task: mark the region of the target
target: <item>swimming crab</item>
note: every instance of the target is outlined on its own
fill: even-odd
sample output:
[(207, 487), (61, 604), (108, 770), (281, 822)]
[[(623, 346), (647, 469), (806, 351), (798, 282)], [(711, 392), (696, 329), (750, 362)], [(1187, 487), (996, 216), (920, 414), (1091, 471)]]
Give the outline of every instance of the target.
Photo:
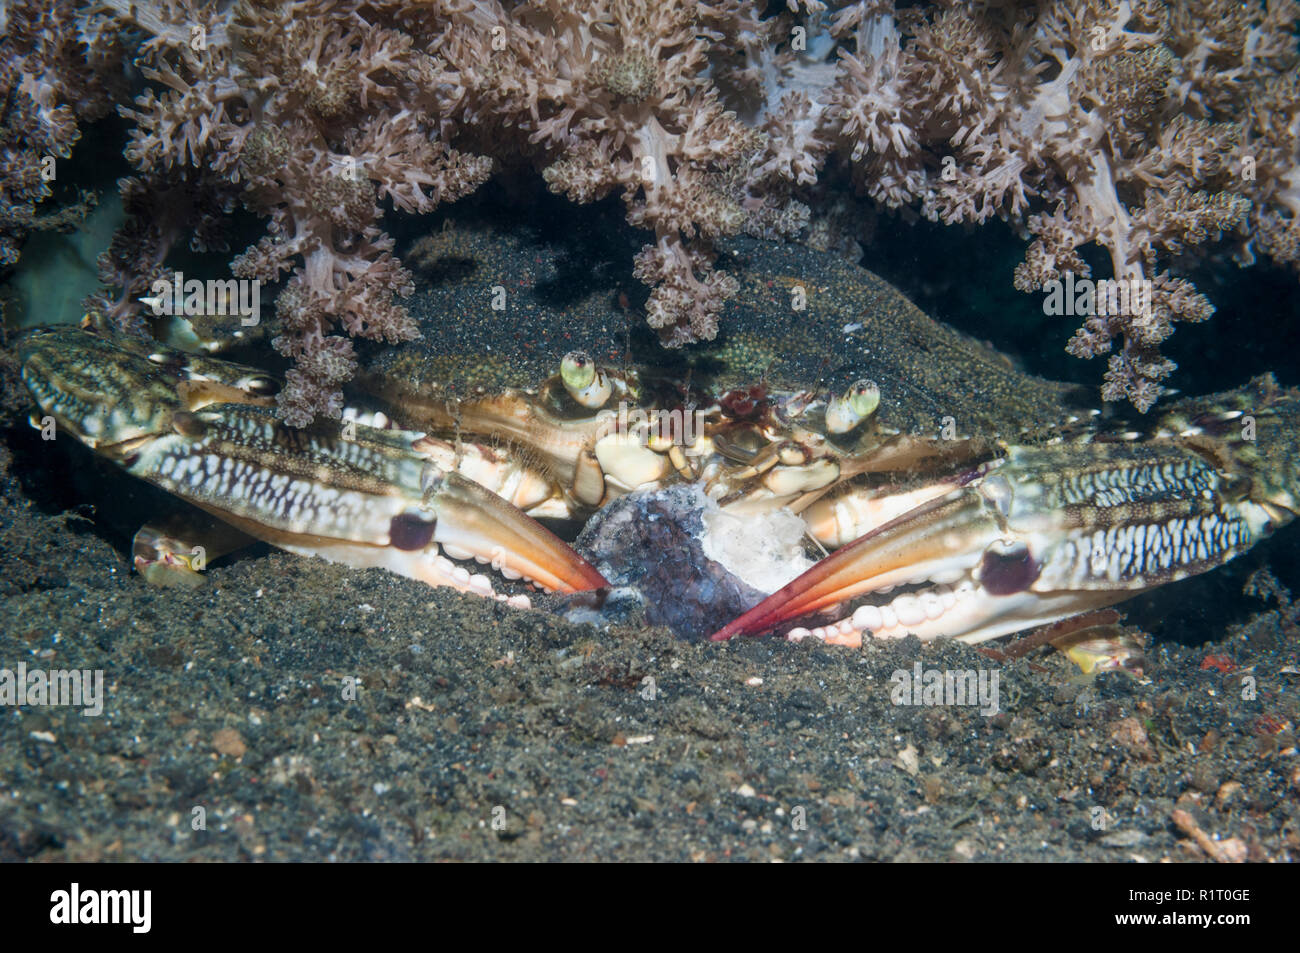
[[(1300, 512), (1300, 396), (1265, 377), (1222, 395), (1172, 404), (1145, 429), (1127, 429), (1087, 409), (1076, 389), (1022, 373), (988, 347), (929, 319), (881, 280), (832, 256), (745, 240), (734, 242), (728, 267), (741, 280), (726, 339), (684, 363), (637, 363), (618, 305), (600, 288), (552, 301), (540, 242), (468, 231), (444, 240), (477, 265), (434, 281), (423, 304), (440, 322), (417, 347), (379, 352), (359, 379), (379, 410), (297, 431), (274, 418), (275, 378), (246, 366), (76, 327), (37, 330), (19, 345), (24, 379), (40, 409), (33, 422), (56, 427), (140, 477), (274, 546), (524, 604), (528, 597), (496, 592), (502, 578), (569, 593), (608, 585), (598, 570), (537, 520), (583, 521), (620, 496), (677, 483), (695, 483), (724, 511), (752, 518), (783, 510), (802, 519), (809, 546), (831, 553), (715, 633), (714, 640), (773, 631), (856, 646), (865, 634), (982, 641), (1108, 605), (1228, 562)], [(192, 570), (185, 546), (155, 528), (136, 538), (136, 565), (155, 576)], [(465, 303), (489, 300), (510, 278), (522, 289), (505, 317)]]

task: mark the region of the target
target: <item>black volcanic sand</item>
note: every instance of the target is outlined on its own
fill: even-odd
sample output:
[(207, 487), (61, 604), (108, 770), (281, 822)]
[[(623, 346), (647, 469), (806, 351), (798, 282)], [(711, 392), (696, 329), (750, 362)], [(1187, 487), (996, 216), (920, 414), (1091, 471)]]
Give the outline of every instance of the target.
[[(25, 423), (26, 397), (6, 359), (0, 425), (0, 667), (103, 669), (106, 711), (97, 719), (68, 708), (0, 708), (0, 860), (948, 860), (1197, 861), (1207, 857), (1171, 819), (1182, 808), (1227, 856), (1286, 861), (1300, 853), (1300, 760), (1296, 754), (1300, 605), (1239, 595), (1251, 574), (1294, 551), (1294, 527), (1220, 572), (1129, 603), (1130, 619), (1158, 636), (1148, 652), (1148, 682), (1115, 673), (1087, 681), (1065, 657), (1046, 649), (1004, 666), (958, 643), (872, 643), (857, 651), (764, 639), (717, 645), (680, 642), (662, 628), (578, 626), (543, 611), (520, 611), (373, 571), (355, 571), (264, 549), (216, 563), (198, 591), (150, 589), (129, 567), (130, 523), (164, 502), (65, 440), (46, 445)], [(890, 676), (919, 662), (927, 668), (997, 670), (1002, 712), (892, 704)], [(1254, 676), (1255, 696), (1243, 699), (1243, 675)], [(196, 807), (206, 813), (206, 830), (191, 829)]]
[[(374, 571), (357, 572), (279, 553), (215, 569), (201, 592), (148, 589), (111, 545), (24, 505), (8, 475), (3, 513), (7, 579), (25, 571), (25, 588), (4, 597), (3, 663), (104, 669), (105, 713), (96, 719), (65, 708), (7, 709), (0, 718), (0, 857), (7, 860), (539, 860), (546, 859), (1197, 860), (1203, 857), (1170, 823), (1181, 806), (1213, 837), (1236, 838), (1250, 859), (1291, 859), (1300, 847), (1295, 677), (1295, 612), (1266, 611), (1215, 643), (1194, 648), (1165, 643), (1150, 653), (1150, 685), (1116, 674), (1082, 686), (1062, 655), (1001, 666), (959, 644), (873, 643), (859, 652), (761, 639), (724, 646), (678, 642), (663, 629), (595, 631), (538, 611), (514, 611)], [(894, 706), (889, 676), (919, 661), (929, 668), (998, 668), (1003, 712), (989, 719), (973, 709)], [(1253, 668), (1259, 697), (1243, 702), (1240, 675), (1199, 668), (1209, 652)], [(206, 810), (207, 830), (190, 829), (195, 807)], [(1093, 829), (1095, 807), (1110, 814), (1108, 829)], [(356, 700), (344, 700), (346, 677), (360, 680)]]
[[(6, 860), (841, 859), (906, 860), (1200, 860), (1203, 856), (1170, 822), (1180, 805), (1213, 837), (1235, 838), (1250, 859), (1291, 859), (1300, 847), (1300, 763), (1295, 754), (1298, 607), (1263, 609), (1203, 646), (1163, 642), (1149, 653), (1149, 685), (1118, 674), (1083, 685), (1062, 655), (999, 666), (964, 645), (885, 642), (854, 651), (763, 639), (722, 646), (681, 643), (662, 629), (613, 628), (602, 632), (538, 611), (515, 611), (371, 570), (359, 572), (277, 553), (215, 566), (201, 591), (152, 590), (130, 572), (123, 541), (76, 511), (58, 511), (45, 484), (89, 463), (87, 455), (60, 450), (42, 477), (16, 472), (51, 451), (9, 416), (1, 487), (0, 664), (105, 670), (105, 714), (95, 719), (64, 707), (0, 711), (0, 857)], [(929, 667), (998, 669), (1002, 713), (989, 719), (973, 709), (894, 706), (889, 675), (918, 661)], [(1215, 653), (1256, 675), (1257, 698), (1242, 700), (1241, 674), (1200, 668)], [(1194, 580), (1180, 585), (1185, 623), (1195, 625)], [(207, 830), (190, 829), (195, 807), (206, 810)], [(346, 677), (360, 680), (355, 700), (343, 698)], [(1105, 830), (1092, 827), (1099, 806), (1112, 818)]]

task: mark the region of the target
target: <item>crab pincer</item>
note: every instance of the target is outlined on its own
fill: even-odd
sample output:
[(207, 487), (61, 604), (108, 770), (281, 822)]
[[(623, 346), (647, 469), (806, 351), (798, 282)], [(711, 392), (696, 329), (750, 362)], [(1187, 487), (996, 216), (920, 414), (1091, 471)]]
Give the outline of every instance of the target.
[[(714, 641), (761, 633), (824, 610), (833, 610), (839, 620), (786, 633), (792, 638), (815, 637), (839, 644), (858, 645), (864, 633), (887, 638), (914, 634), (924, 640), (945, 636), (975, 643), (1110, 605), (1164, 584), (1212, 570), (1238, 556), (1297, 515), (1292, 476), (1274, 476), (1250, 442), (1207, 444), (1199, 430), (1170, 428), (1154, 441), (1143, 444), (1096, 442), (1065, 446), (1010, 447), (1005, 456), (963, 476), (958, 486), (866, 532), (711, 636)], [(1294, 438), (1279, 424), (1294, 412), (1290, 398), (1260, 412), (1260, 425), (1287, 455), (1295, 455)], [(849, 613), (848, 605), (861, 597), (872, 597)]]

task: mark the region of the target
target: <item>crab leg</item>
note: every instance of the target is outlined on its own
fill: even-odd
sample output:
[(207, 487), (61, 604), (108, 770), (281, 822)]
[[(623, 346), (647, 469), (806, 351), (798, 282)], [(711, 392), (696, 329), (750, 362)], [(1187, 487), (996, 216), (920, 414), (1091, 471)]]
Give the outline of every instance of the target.
[(1168, 440), (1155, 445), (1082, 444), (1068, 447), (1013, 448), (1004, 459), (971, 476), (968, 484), (920, 505), (874, 529), (826, 559), (712, 636), (714, 640), (761, 633), (866, 595), (876, 597), (830, 625), (790, 630), (794, 638), (812, 635), (843, 644), (858, 644), (866, 631), (880, 638), (915, 634), (924, 639), (948, 636), (974, 643), (1118, 602), (1165, 583), (1201, 573), (1227, 562), (1294, 516), (1291, 496), (1252, 499), (1241, 491), (1250, 484), (1246, 450), (1207, 457), (1204, 447)]
[(202, 572), (208, 562), (253, 543), (253, 538), (222, 521), (203, 513), (192, 511), (183, 517), (177, 516), (147, 523), (135, 534), (132, 544), (133, 567), (148, 583), (153, 586), (195, 588), (203, 583)]

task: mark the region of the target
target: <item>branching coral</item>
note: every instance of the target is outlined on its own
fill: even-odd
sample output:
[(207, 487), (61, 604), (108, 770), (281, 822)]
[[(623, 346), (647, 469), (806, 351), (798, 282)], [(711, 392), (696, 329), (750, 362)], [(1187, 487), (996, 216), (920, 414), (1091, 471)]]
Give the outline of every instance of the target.
[(733, 278), (715, 269), (712, 239), (748, 228), (796, 233), (802, 223), (787, 194), (770, 202), (758, 168), (766, 138), (725, 109), (711, 77), (711, 57), (761, 28), (749, 5), (732, 0), (714, 5), (684, 0), (593, 0), (579, 5), (561, 0), (535, 0), (510, 7), (488, 0), (465, 16), (455, 17), (438, 50), (456, 74), (465, 95), (459, 106), (462, 120), (526, 138), (522, 147), (545, 162), (543, 177), (552, 190), (578, 202), (592, 202), (617, 191), (623, 197), (629, 222), (654, 234), (637, 257), (635, 274), (652, 288), (646, 316), (669, 347), (715, 337), (719, 310), (736, 288)]
[(535, 163), (552, 189), (582, 203), (621, 192), (630, 222), (654, 235), (637, 258), (635, 273), (653, 287), (646, 314), (670, 347), (715, 336), (719, 309), (735, 287), (733, 279), (713, 267), (712, 239), (746, 229), (769, 235), (794, 235), (807, 219), (764, 156), (765, 138), (723, 107), (708, 72), (729, 25), (748, 24), (747, 39), (763, 31), (749, 3), (696, 4), (693, 0), (599, 0), (579, 5), (551, 0), (505, 5), (496, 2), (411, 4), (308, 1), (194, 5), (182, 0), (146, 5), (110, 0), (104, 5), (150, 36), (143, 49), (143, 75), (155, 85), (123, 112), (137, 123), (127, 154), (158, 189), (175, 188), (201, 170), (242, 186), (244, 203), (270, 218), (268, 237), (235, 261), (237, 275), (269, 281), (293, 271), (276, 305), (286, 329), (275, 344), (297, 362), (280, 402), (284, 419), (303, 424), (316, 412), (339, 413), (341, 385), (355, 369), (350, 342), (331, 331), (395, 341), (409, 339), (416, 330), (395, 298), (412, 288), (378, 222), (382, 199), (407, 212), (425, 212), (478, 186), (490, 172), (490, 160), (454, 151), (447, 143), (452, 135), (503, 160)]
[(307, 0), (198, 5), (179, 0), (146, 7), (120, 1), (105, 4), (151, 37), (142, 47), (142, 73), (156, 85), (122, 112), (136, 123), (126, 154), (158, 192), (184, 188), (210, 194), (210, 177), (269, 220), (267, 236), (232, 263), (237, 276), (269, 283), (290, 275), (275, 304), (284, 328), (274, 345), (297, 362), (279, 399), (280, 415), (291, 424), (303, 426), (319, 414), (338, 418), (342, 409), (341, 386), (356, 370), (350, 336), (401, 342), (419, 334), (406, 309), (394, 299), (411, 294), (411, 278), (392, 253), (393, 241), (379, 227), (382, 200), (406, 212), (427, 212), (476, 188), (490, 174), (490, 159), (459, 154), (438, 138), (440, 67), (386, 11), (401, 5)]
[(122, 52), (110, 35), (100, 35), (98, 19), (82, 17), (71, 0), (21, 0), (0, 5), (0, 266), (16, 263), (23, 238), (33, 229), (59, 227), (75, 220), (90, 198), (83, 195), (73, 206), (51, 214), (38, 214), (37, 206), (52, 195), (51, 181), (57, 180), (59, 160), (67, 159), (80, 135), (79, 123), (99, 118), (111, 109), (110, 95), (116, 91), (113, 76)]
[(1265, 78), (1260, 92), (1253, 97), (1240, 154), (1245, 167), (1256, 179), (1257, 184), (1252, 191), (1255, 200), (1251, 222), (1252, 231), (1262, 250), (1277, 260), (1286, 262), (1300, 271), (1300, 74), (1293, 68), (1287, 72)]
[[(401, 342), (417, 332), (400, 301), (412, 284), (380, 222), (384, 207), (423, 214), (478, 187), (496, 165), (535, 169), (552, 190), (582, 204), (618, 194), (631, 223), (649, 233), (634, 271), (651, 288), (646, 316), (670, 347), (713, 337), (735, 281), (716, 265), (716, 239), (742, 231), (774, 237), (802, 235), (827, 166), (843, 166), (876, 204), (950, 224), (1006, 219), (1030, 241), (1014, 284), (1029, 292), (1068, 275), (1090, 276), (1084, 246), (1099, 245), (1109, 258), (1109, 277), (1149, 287), (1149, 306), (1088, 315), (1067, 348), (1079, 357), (1109, 355), (1103, 397), (1150, 408), (1174, 366), (1158, 351), (1177, 321), (1204, 321), (1214, 308), (1185, 278), (1185, 265), (1229, 235), (1245, 259), (1257, 250), (1300, 267), (1300, 118), (1295, 0), (935, 0), (927, 4), (861, 0), (828, 12), (819, 0), (793, 0), (775, 12), (756, 0), (288, 0), (152, 0), (106, 0), (84, 4), (81, 30), (133, 50), (147, 89), (122, 111), (134, 124), (127, 153), (140, 174), (125, 187), (133, 220), (100, 265), (120, 293), (104, 303), (129, 324), (139, 289), (180, 239), (216, 247), (219, 213), (238, 201), (266, 219), (268, 234), (233, 263), (241, 276), (284, 283), (276, 304), (284, 328), (275, 345), (295, 361), (279, 410), (291, 424), (340, 413), (340, 387), (354, 372), (352, 336)], [(73, 94), (25, 63), (68, 57), (30, 44), (4, 60), (45, 117), (51, 148), (68, 148), (63, 110), (81, 108)], [(825, 233), (825, 219), (807, 229), (807, 240), (853, 244)], [(99, 44), (79, 47), (92, 68)]]
[[(1171, 268), (1226, 234), (1248, 235), (1279, 261), (1300, 261), (1300, 113), (1296, 93), (1296, 5), (1291, 1), (1196, 0), (1167, 5), (1150, 0), (1048, 0), (1014, 5), (991, 0), (941, 0), (921, 7), (874, 0), (846, 5), (827, 23), (819, 3), (790, 4), (794, 14), (765, 19), (741, 0), (644, 8), (638, 2), (593, 2), (581, 10), (539, 0), (509, 10), (489, 2), (450, 30), (443, 50), (465, 88), (466, 115), (526, 133), (529, 141), (559, 152), (544, 173), (552, 188), (582, 202), (621, 189), (633, 223), (653, 230), (657, 241), (638, 256), (637, 274), (653, 288), (647, 316), (674, 344), (712, 335), (729, 279), (712, 270), (711, 238), (754, 226), (758, 210), (783, 207), (793, 187), (813, 185), (828, 157), (847, 159), (865, 192), (886, 207), (907, 208), (947, 224), (1006, 219), (1032, 239), (1014, 284), (1029, 292), (1068, 275), (1091, 274), (1079, 249), (1095, 242), (1109, 254), (1112, 279), (1145, 285), (1144, 307), (1089, 316), (1067, 348), (1082, 358), (1111, 353), (1102, 397), (1150, 408), (1174, 365), (1158, 353), (1177, 321), (1204, 321), (1214, 307)], [(795, 234), (807, 219), (780, 213), (773, 233)], [(495, 28), (501, 49), (489, 46)]]
[(883, 3), (858, 4), (840, 13), (834, 31), (856, 49), (846, 54), (823, 131), (847, 148), (870, 195), (889, 206), (913, 206), (936, 222), (978, 222), (999, 215), (1034, 238), (1014, 283), (1029, 292), (1069, 273), (1090, 274), (1078, 249), (1094, 241), (1108, 251), (1113, 279), (1150, 282), (1150, 308), (1090, 317), (1068, 346), (1083, 358), (1107, 353), (1120, 340), (1106, 376), (1105, 400), (1127, 398), (1142, 411), (1154, 404), (1173, 365), (1157, 353), (1176, 320), (1204, 320), (1214, 309), (1189, 283), (1162, 270), (1171, 258), (1251, 223), (1262, 247), (1283, 261), (1295, 254), (1297, 184), (1296, 5), (1288, 0), (1264, 4), (1204, 0), (1166, 5), (1146, 0), (1058, 0), (1015, 7), (988, 0), (941, 0), (929, 7), (892, 11)]

